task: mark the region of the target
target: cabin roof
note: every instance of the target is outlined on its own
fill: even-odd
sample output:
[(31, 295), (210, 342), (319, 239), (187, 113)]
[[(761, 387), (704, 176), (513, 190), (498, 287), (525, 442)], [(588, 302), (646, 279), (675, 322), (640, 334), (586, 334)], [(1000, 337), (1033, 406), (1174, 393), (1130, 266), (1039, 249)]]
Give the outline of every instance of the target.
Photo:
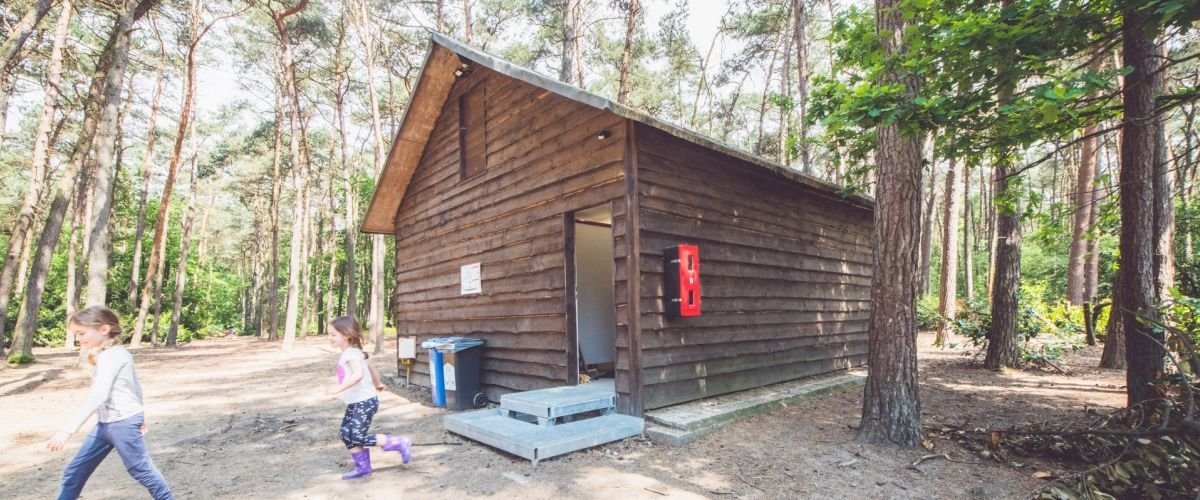
[(431, 33), (431, 44), (410, 101), (383, 168), (361, 227), (364, 233), (393, 234), (394, 219), (448, 95), (456, 79), (455, 71), (462, 65), (462, 58), (504, 75), (586, 105), (609, 111), (617, 115), (657, 129), (678, 138), (747, 162), (846, 202), (871, 209), (875, 204), (871, 198), (859, 195), (842, 196), (842, 187), (805, 174), (685, 128), (665, 122), (647, 114), (576, 87), (542, 75), (471, 47), (438, 33)]

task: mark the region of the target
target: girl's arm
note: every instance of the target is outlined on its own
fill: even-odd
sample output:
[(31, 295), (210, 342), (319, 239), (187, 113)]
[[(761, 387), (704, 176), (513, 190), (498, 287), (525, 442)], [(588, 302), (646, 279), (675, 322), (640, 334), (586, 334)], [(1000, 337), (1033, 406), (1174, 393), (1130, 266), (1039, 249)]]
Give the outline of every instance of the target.
[(88, 396), (84, 403), (69, 422), (50, 441), (47, 446), (53, 451), (61, 449), (67, 438), (81, 427), (93, 413), (94, 413), (109, 399), (117, 377), (124, 363), (108, 357), (98, 356), (96, 369)]
[(359, 358), (361, 359), (352, 359), (348, 364), (351, 373), (347, 376), (345, 378), (341, 384), (337, 386), (331, 393), (333, 396), (339, 394), (349, 389), (359, 382), (363, 377), (363, 373), (364, 371), (362, 365), (366, 360)]

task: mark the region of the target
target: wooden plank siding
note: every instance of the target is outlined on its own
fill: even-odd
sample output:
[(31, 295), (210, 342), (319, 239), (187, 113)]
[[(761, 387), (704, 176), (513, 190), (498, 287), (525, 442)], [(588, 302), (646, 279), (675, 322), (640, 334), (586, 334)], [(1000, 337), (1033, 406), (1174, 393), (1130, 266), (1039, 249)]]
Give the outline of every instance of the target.
[[(431, 337), (461, 335), (487, 339), (482, 362), (484, 392), (494, 401), (503, 393), (567, 385), (565, 214), (603, 204), (613, 206), (615, 266), (625, 270), (624, 168), (625, 120), (619, 117), (479, 66), (453, 84), (395, 217), (395, 291), (392, 298), (399, 335), (416, 337), (419, 343)], [(460, 97), (469, 92), (483, 102), (483, 134), (473, 122), (470, 138), (459, 138)], [(459, 267), (476, 262), (482, 263), (482, 294), (460, 296)], [(459, 145), (467, 144), (469, 154), (483, 154), (484, 173), (461, 180)], [(428, 353), (420, 349), (413, 382), (428, 384)], [(622, 314), (629, 300), (618, 299), (618, 324), (628, 323)], [(628, 289), (625, 276), (617, 275), (618, 296)], [(598, 140), (598, 133), (607, 129), (611, 137)]]
[[(752, 164), (677, 138), (651, 126), (636, 125), (640, 263), (639, 295), (644, 409), (650, 409), (864, 364), (866, 357), (872, 258), (871, 239), (872, 213)], [(662, 314), (662, 249), (681, 242), (699, 245), (703, 309), (700, 317), (671, 319)]]

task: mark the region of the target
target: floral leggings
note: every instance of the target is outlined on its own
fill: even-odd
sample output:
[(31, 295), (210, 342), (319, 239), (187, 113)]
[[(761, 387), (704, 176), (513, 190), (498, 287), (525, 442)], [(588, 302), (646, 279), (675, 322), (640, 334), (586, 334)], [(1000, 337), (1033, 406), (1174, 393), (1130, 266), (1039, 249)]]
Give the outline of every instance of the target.
[(347, 405), (346, 411), (340, 429), (340, 437), (347, 449), (358, 447), (376, 446), (377, 441), (374, 434), (368, 432), (374, 416), (379, 408), (379, 402), (377, 397), (373, 397), (367, 400)]

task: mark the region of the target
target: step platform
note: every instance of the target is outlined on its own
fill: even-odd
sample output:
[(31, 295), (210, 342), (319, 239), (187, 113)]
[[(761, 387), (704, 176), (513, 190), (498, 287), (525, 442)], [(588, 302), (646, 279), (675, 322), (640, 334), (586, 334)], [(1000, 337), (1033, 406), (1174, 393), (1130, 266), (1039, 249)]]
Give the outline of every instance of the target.
[(502, 395), (500, 408), (495, 408), (449, 415), (444, 418), (444, 426), (449, 431), (530, 460), (536, 465), (540, 460), (638, 435), (644, 431), (644, 419), (615, 413), (616, 395), (610, 380), (584, 385), (560, 387)]

